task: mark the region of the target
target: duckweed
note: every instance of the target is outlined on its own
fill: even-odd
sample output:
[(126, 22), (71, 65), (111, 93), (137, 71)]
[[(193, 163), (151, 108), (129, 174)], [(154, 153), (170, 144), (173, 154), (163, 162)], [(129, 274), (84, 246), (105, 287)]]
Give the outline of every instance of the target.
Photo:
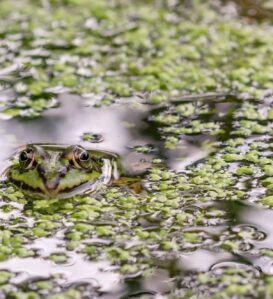
[[(62, 201), (56, 198), (43, 200), (31, 200), (5, 182), (1, 182), (1, 204), (0, 261), (8, 261), (14, 258), (39, 259), (61, 265), (69, 262), (70, 255), (78, 255), (93, 262), (106, 261), (123, 280), (135, 276), (143, 276), (142, 284), (159, 269), (169, 271), (175, 287), (165, 292), (169, 298), (268, 298), (273, 295), (272, 278), (263, 267), (260, 272), (251, 264), (232, 262), (222, 265), (216, 257), (214, 266), (204, 270), (183, 269), (183, 257), (208, 251), (215, 256), (219, 254), (235, 256), (241, 261), (253, 256), (271, 259), (273, 248), (264, 248), (260, 242), (266, 238), (265, 231), (239, 225), (247, 220), (238, 218), (239, 210), (261, 206), (268, 213), (273, 205), (272, 158), (273, 154), (271, 94), (261, 95), (265, 89), (272, 88), (272, 69), (268, 60), (272, 55), (272, 29), (270, 23), (248, 21), (238, 15), (222, 14), (225, 4), (194, 1), (184, 10), (183, 4), (176, 1), (157, 1), (156, 5), (146, 1), (91, 1), (63, 0), (55, 1), (19, 1), (2, 1), (0, 34), (3, 40), (0, 79), (11, 92), (7, 100), (0, 99), (2, 113), (8, 116), (38, 117), (44, 109), (58, 105), (57, 94), (65, 92), (76, 93), (84, 96), (87, 104), (108, 105), (137, 97), (147, 104), (153, 104), (146, 123), (153, 125), (159, 140), (169, 151), (181, 150), (186, 143), (199, 148), (211, 148), (206, 157), (194, 161), (184, 169), (175, 171), (164, 165), (163, 156), (157, 158), (158, 165), (149, 169), (143, 178), (144, 189), (138, 194), (114, 186), (103, 189), (97, 195), (79, 196)], [(27, 279), (20, 284), (11, 280), (22, 274), (4, 269), (0, 271), (0, 298), (81, 298), (85, 295), (96, 297), (99, 292), (91, 285), (66, 285), (61, 275), (49, 276), (32, 281)], [(56, 238), (60, 243), (57, 250), (44, 254), (35, 247), (36, 242)], [(154, 147), (147, 144), (130, 148), (139, 153), (157, 153)], [(79, 138), (89, 142), (101, 141), (97, 133), (87, 132)], [(123, 122), (124, 127), (135, 128), (135, 123)], [(208, 96), (210, 91), (219, 91), (220, 96)], [(200, 94), (196, 97), (184, 97), (185, 94)], [(254, 217), (246, 221), (255, 226)]]
[[(86, 96), (93, 94), (99, 99), (96, 105), (109, 105), (119, 98), (142, 95), (147, 102), (154, 103), (170, 102), (172, 98), (187, 94), (213, 91), (247, 93), (255, 96), (261, 95), (263, 91), (272, 88), (272, 69), (268, 63), (268, 58), (272, 53), (272, 28), (262, 23), (251, 24), (229, 13), (222, 14), (226, 10), (216, 3), (212, 5), (209, 1), (192, 3), (185, 9), (181, 2), (175, 10), (169, 3), (159, 2), (155, 7), (151, 2), (117, 1), (93, 1), (91, 5), (88, 1), (50, 1), (46, 4), (42, 1), (22, 0), (18, 6), (18, 0), (6, 1), (2, 3), (1, 15), (2, 55), (0, 80), (12, 91), (9, 100), (5, 102), (2, 112), (11, 117), (19, 115), (27, 117), (36, 117), (45, 109), (53, 106), (59, 93), (68, 91)], [(196, 106), (188, 103), (177, 107), (176, 111), (179, 115), (168, 115), (163, 122), (176, 123), (178, 118), (196, 113)], [(241, 115), (250, 120), (270, 118), (272, 112), (269, 108), (266, 116), (246, 102)], [(211, 112), (205, 108), (200, 111), (203, 115)], [(255, 130), (263, 130), (255, 125)]]

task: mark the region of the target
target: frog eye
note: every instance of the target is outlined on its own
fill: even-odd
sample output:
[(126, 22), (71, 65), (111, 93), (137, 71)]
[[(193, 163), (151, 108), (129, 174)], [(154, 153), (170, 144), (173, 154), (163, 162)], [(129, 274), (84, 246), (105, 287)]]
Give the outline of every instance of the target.
[(92, 167), (92, 165), (90, 155), (86, 150), (83, 149), (77, 153), (74, 154), (76, 154), (76, 158), (77, 164), (79, 164), (80, 167), (84, 168), (88, 168)]
[(89, 153), (86, 151), (82, 151), (84, 152), (80, 153), (79, 158), (80, 161), (88, 161), (90, 157)]
[(28, 159), (28, 153), (27, 155), (26, 151), (24, 151), (20, 153), (19, 158), (20, 162), (26, 162)]
[(23, 168), (28, 169), (32, 166), (34, 158), (33, 150), (31, 149), (27, 149), (23, 151), (19, 154), (19, 160), (20, 166), (25, 167)]
[(72, 146), (68, 148), (65, 157), (69, 160), (70, 164), (77, 168), (81, 168), (90, 169), (92, 168), (92, 160), (88, 151), (83, 148), (83, 147), (76, 145), (77, 146)]

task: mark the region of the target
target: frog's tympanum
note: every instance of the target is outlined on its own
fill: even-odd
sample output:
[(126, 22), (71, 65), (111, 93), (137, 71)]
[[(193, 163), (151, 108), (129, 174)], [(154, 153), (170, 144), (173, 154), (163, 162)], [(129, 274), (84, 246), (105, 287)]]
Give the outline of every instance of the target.
[(116, 154), (104, 151), (88, 150), (78, 145), (68, 146), (64, 146), (48, 144), (29, 144), (20, 149), (11, 159), (13, 164), (7, 168), (4, 173), (7, 179), (14, 183), (18, 187), (26, 194), (35, 197), (50, 197), (67, 198), (79, 193), (90, 193), (98, 190), (100, 186), (106, 185), (119, 178), (119, 159)]

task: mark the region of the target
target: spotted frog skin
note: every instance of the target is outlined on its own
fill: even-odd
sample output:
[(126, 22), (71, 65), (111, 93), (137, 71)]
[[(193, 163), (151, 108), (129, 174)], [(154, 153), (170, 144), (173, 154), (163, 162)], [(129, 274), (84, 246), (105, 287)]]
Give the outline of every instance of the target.
[(29, 144), (20, 148), (11, 158), (12, 163), (4, 172), (4, 176), (21, 190), (25, 194), (34, 198), (49, 198), (47, 197), (67, 198), (80, 193), (91, 193), (99, 189), (101, 186), (110, 184), (113, 180), (118, 180), (121, 167), (118, 155), (110, 152), (85, 149), (85, 148), (79, 145), (73, 145), (69, 146), (53, 144)]

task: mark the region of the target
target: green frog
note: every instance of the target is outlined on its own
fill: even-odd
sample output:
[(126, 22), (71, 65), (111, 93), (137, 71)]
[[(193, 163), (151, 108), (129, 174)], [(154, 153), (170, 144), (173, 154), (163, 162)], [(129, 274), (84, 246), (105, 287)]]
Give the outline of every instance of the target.
[(5, 177), (20, 189), (25, 194), (34, 198), (45, 198), (50, 197), (67, 198), (79, 193), (90, 193), (98, 190), (101, 186), (106, 185), (119, 180), (121, 169), (121, 165), (119, 156), (111, 152), (86, 149), (79, 145), (73, 145), (69, 146), (53, 144), (30, 144), (21, 147), (11, 159), (12, 163), (4, 172)]

